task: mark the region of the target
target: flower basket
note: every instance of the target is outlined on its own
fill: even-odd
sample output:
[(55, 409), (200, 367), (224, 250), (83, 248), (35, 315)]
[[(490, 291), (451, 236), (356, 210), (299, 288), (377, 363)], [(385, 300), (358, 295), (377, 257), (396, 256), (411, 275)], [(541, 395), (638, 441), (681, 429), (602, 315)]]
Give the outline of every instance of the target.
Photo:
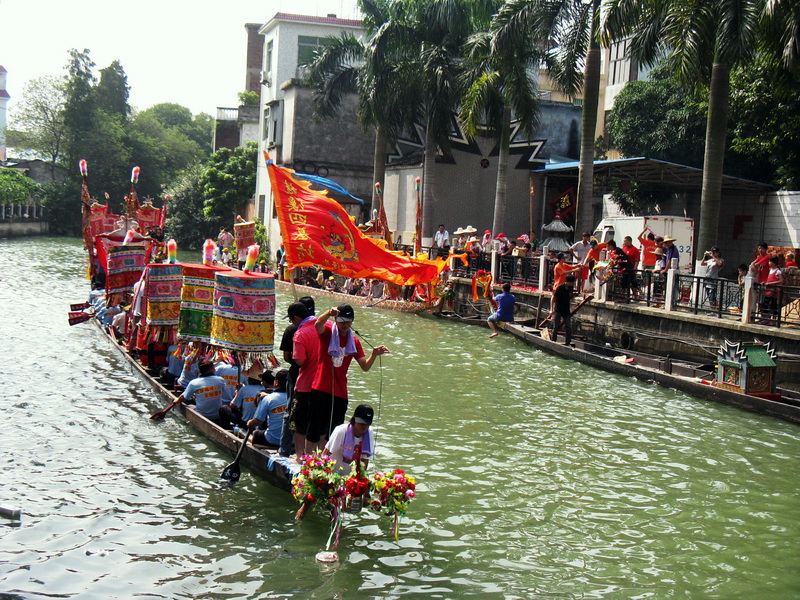
[(310, 507), (331, 508), (325, 504), (330, 504), (338, 508), (345, 495), (344, 478), (336, 472), (335, 461), (317, 452), (311, 455), (304, 455), (300, 473), (292, 480), (292, 495), (301, 506), (296, 516), (297, 519), (302, 519)]
[(415, 491), (416, 481), (414, 477), (406, 474), (401, 468), (388, 472), (376, 472), (370, 481), (371, 499), (368, 506), (377, 512), (394, 517), (392, 529), (396, 540), (399, 540), (399, 524), (400, 518), (406, 511), (410, 502), (416, 495)]

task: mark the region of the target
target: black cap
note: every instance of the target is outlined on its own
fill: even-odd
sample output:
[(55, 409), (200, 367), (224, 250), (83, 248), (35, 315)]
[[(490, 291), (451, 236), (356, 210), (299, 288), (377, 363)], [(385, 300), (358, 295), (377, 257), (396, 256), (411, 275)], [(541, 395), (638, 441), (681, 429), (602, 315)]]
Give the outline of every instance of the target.
[(362, 405), (357, 406), (353, 414), (353, 418), (356, 422), (360, 422), (369, 426), (372, 424), (374, 416), (374, 412), (372, 407), (363, 403)]
[(354, 311), (351, 305), (347, 304), (342, 304), (337, 307), (338, 314), (336, 318), (336, 322), (350, 322), (354, 321)]
[(290, 318), (297, 317), (304, 319), (309, 316), (309, 312), (305, 304), (299, 302), (295, 302), (290, 304), (287, 310), (287, 314), (285, 318), (292, 319)]
[(305, 296), (298, 299), (299, 302), (305, 305), (309, 312), (309, 316), (315, 314), (315, 302), (313, 297), (309, 296)]

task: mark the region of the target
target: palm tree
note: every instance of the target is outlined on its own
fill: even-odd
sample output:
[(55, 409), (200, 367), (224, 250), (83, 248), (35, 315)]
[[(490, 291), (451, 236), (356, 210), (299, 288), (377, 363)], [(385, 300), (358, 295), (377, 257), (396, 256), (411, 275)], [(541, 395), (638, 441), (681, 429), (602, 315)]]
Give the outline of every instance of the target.
[(599, 25), (600, 0), (511, 0), (503, 6), (496, 19), (495, 47), (511, 49), (525, 44), (527, 39), (531, 38), (549, 49), (546, 58), (550, 76), (561, 90), (570, 96), (574, 96), (583, 90), (582, 131), (576, 213), (576, 230), (592, 228), (593, 170), (601, 68)]
[(423, 178), (423, 233), (433, 235), (433, 218), (435, 206), (435, 161), (437, 149), (447, 150), (453, 123), (453, 117), (461, 98), (458, 75), (460, 71), (463, 44), (472, 31), (472, 12), (479, 3), (472, 0), (397, 0), (393, 5), (392, 18), (381, 28), (373, 39), (374, 49), (379, 56), (390, 50), (402, 55), (400, 70), (414, 79), (405, 81), (411, 94), (417, 96), (418, 101), (408, 108), (407, 115), (415, 120), (423, 120), (425, 128)]
[(487, 124), (489, 130), (497, 134), (499, 145), (499, 156), (492, 230), (494, 234), (504, 229), (506, 206), (507, 169), (509, 153), (512, 114), (521, 121), (524, 130), (531, 131), (538, 120), (539, 107), (536, 81), (530, 76), (534, 69), (538, 69), (539, 57), (530, 44), (518, 45), (511, 54), (492, 47), (492, 33), (485, 31), (471, 35), (465, 47), (466, 66), (462, 76), (467, 90), (460, 111), (459, 118), (466, 134), (473, 138), (480, 125)]
[(679, 79), (692, 87), (708, 85), (708, 108), (702, 188), (700, 222), (697, 240), (698, 248), (708, 248), (716, 244), (721, 202), (721, 185), (727, 128), (731, 67), (748, 63), (755, 53), (759, 20), (764, 4), (762, 0), (610, 0), (604, 28), (609, 36), (633, 35), (630, 53), (645, 64), (653, 64), (663, 57)]
[[(397, 61), (396, 41), (388, 41), (389, 50), (376, 53), (374, 42), (375, 35), (391, 20), (392, 6), (387, 0), (359, 0), (359, 5), (364, 16), (362, 20), (367, 36), (363, 42), (350, 34), (328, 40), (328, 44), (318, 51), (309, 65), (309, 80), (315, 88), (314, 104), (316, 114), (324, 118), (330, 118), (335, 116), (344, 98), (350, 94), (358, 94), (360, 103), (359, 117), (363, 125), (375, 127), (376, 137), (373, 164), (373, 181), (384, 185), (387, 151), (390, 140), (396, 138), (408, 116), (407, 106), (411, 103), (411, 90), (405, 81), (403, 64)], [(377, 208), (378, 199), (373, 187), (372, 208)]]
[(774, 53), (780, 57), (781, 62), (785, 68), (792, 70), (800, 69), (800, 0), (767, 0), (764, 13), (766, 27), (764, 40), (768, 48), (772, 49)]

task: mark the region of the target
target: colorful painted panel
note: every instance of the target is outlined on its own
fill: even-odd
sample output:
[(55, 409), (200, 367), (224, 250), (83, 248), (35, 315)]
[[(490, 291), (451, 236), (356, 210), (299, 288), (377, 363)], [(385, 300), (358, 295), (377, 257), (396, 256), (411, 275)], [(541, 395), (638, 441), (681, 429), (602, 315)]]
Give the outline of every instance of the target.
[(271, 352), (273, 347), (275, 303), (275, 285), (273, 275), (249, 274), (231, 271), (216, 273), (215, 280), (213, 319), (211, 333), (211, 344), (239, 352)]
[(177, 326), (179, 322), (181, 303), (181, 295), (183, 280), (183, 269), (181, 264), (151, 264), (148, 268), (147, 285), (146, 292), (148, 300), (147, 309), (147, 318), (150, 325), (156, 327), (168, 327)]
[(211, 266), (191, 264), (184, 264), (178, 332), (178, 341), (193, 341), (209, 343), (210, 338), (214, 296), (214, 274), (223, 268)]
[(108, 248), (107, 253), (107, 279), (106, 284), (107, 294), (113, 294), (132, 291), (134, 284), (139, 280), (146, 265), (146, 246), (132, 245), (121, 245)]

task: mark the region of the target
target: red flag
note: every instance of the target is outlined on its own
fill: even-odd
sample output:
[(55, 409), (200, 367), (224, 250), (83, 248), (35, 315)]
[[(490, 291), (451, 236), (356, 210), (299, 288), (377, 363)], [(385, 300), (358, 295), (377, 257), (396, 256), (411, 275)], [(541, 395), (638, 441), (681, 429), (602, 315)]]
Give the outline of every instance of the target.
[(317, 265), (347, 277), (379, 278), (402, 286), (433, 281), (448, 263), (442, 259), (436, 261), (412, 259), (403, 253), (387, 250), (383, 241), (373, 240), (362, 233), (342, 206), (323, 192), (312, 190), (309, 183), (292, 177), (292, 170), (275, 165), (265, 153), (271, 183), (282, 237), (286, 251), (287, 263), (292, 267)]

